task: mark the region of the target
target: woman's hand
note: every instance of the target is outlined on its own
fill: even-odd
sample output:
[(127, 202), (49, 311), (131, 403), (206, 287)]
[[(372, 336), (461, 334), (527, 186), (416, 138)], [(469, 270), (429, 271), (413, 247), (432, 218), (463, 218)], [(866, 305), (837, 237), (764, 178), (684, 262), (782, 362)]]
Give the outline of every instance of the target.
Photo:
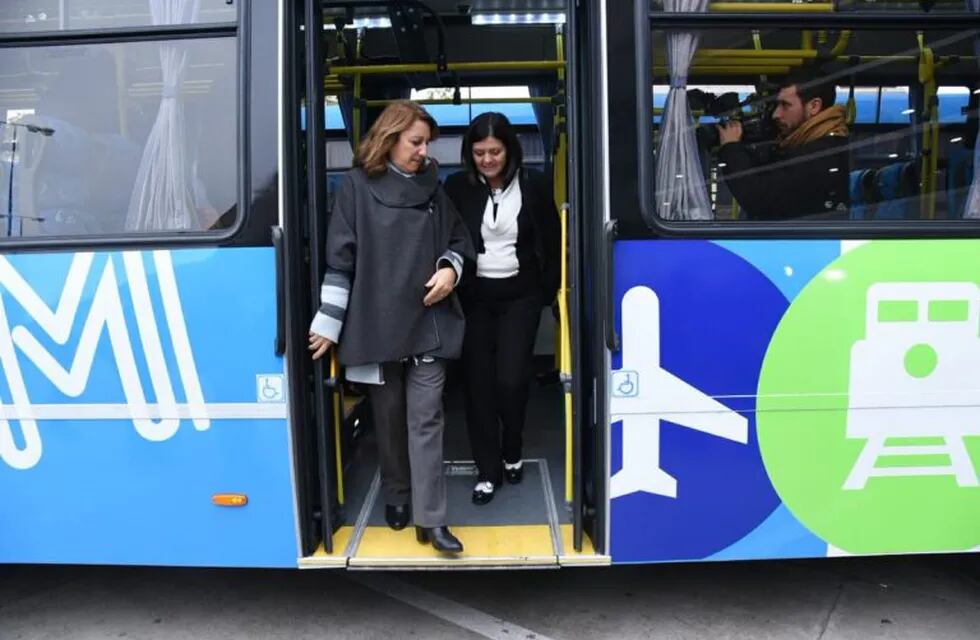
[(456, 271), (450, 267), (443, 267), (436, 272), (429, 280), (425, 286), (429, 290), (423, 300), (424, 306), (430, 306), (439, 302), (444, 299), (452, 292), (457, 278)]
[(310, 332), (309, 337), (309, 350), (313, 352), (312, 355), (313, 360), (316, 360), (325, 355), (334, 343), (329, 339), (316, 333)]

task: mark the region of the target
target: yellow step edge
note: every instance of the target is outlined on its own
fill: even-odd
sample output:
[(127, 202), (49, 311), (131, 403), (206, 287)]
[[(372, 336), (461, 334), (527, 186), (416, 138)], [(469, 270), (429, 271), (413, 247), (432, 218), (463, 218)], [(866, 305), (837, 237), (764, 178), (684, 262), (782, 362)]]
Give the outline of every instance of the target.
[(573, 542), (573, 525), (563, 523), (560, 527), (564, 553), (558, 557), (558, 563), (562, 566), (606, 566), (611, 565), (611, 556), (595, 553), (592, 543), (587, 536), (583, 536), (583, 548), (581, 552), (575, 552)]
[(348, 545), (354, 532), (354, 526), (343, 526), (333, 534), (333, 545), (334, 551), (331, 555), (326, 553), (322, 542), (311, 556), (300, 558), (298, 563), (300, 568), (343, 568), (347, 566), (348, 562), (346, 551)]
[(557, 559), (552, 541), (550, 527), (546, 524), (536, 525), (483, 526), (453, 526), (452, 531), (464, 545), (464, 553), (457, 555), (439, 553), (429, 544), (421, 544), (416, 541), (414, 527), (397, 532), (381, 526), (367, 527), (362, 536), (355, 555), (349, 559), (350, 566), (403, 567), (557, 566)]

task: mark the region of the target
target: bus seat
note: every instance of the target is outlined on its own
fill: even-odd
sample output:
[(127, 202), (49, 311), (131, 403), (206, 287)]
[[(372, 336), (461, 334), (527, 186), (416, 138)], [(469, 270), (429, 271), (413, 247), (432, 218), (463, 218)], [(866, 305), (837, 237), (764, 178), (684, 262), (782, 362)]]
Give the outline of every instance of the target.
[(874, 218), (881, 220), (895, 220), (908, 219), (915, 216), (917, 200), (913, 197), (918, 193), (915, 174), (916, 166), (914, 162), (888, 164), (876, 172), (875, 185), (879, 201)]
[(947, 152), (946, 186), (947, 218), (952, 219), (962, 219), (964, 211), (965, 203), (973, 177), (974, 154), (972, 149), (968, 149), (963, 146), (951, 146)]
[(850, 209), (850, 220), (862, 220), (869, 219), (873, 216), (875, 171), (871, 169), (858, 169), (850, 172), (849, 181)]

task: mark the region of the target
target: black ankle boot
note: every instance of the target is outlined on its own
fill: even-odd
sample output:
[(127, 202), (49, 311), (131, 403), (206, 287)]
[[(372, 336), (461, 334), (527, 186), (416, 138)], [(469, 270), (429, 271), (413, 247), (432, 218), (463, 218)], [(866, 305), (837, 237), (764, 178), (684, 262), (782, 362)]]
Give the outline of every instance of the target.
[(427, 528), (416, 526), (416, 533), (417, 541), (422, 544), (430, 542), (437, 551), (451, 553), (459, 553), (463, 551), (463, 545), (450, 531), (446, 526)]
[(411, 513), (410, 506), (406, 504), (404, 505), (386, 505), (385, 510), (385, 518), (387, 523), (390, 528), (397, 531), (405, 528), (410, 520)]

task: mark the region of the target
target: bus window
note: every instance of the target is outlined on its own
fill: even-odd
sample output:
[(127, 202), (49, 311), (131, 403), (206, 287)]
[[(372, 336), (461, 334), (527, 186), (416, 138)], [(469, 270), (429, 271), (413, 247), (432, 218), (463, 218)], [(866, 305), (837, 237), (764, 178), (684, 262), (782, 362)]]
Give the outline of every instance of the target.
[(171, 25), (233, 22), (237, 21), (237, 3), (230, 3), (225, 0), (199, 0), (195, 2), (171, 3), (183, 6), (173, 10), (157, 10), (151, 13), (151, 5), (159, 5), (145, 0), (116, 0), (110, 3), (103, 0), (19, 0), (12, 2), (3, 2), (0, 8), (0, 33), (39, 32)]
[(977, 135), (977, 30), (825, 30), (818, 36), (800, 29), (780, 28), (757, 30), (734, 26), (693, 31), (654, 29), (652, 38), (655, 181), (652, 211), (663, 221), (868, 221), (896, 223), (911, 221), (956, 221), (980, 217), (980, 211), (966, 205), (974, 177), (974, 147)]
[(140, 42), (0, 49), (0, 128), (0, 238), (67, 237), (218, 230), (230, 227), (236, 218), (237, 182), (237, 64), (234, 38), (204, 38), (165, 42)]

